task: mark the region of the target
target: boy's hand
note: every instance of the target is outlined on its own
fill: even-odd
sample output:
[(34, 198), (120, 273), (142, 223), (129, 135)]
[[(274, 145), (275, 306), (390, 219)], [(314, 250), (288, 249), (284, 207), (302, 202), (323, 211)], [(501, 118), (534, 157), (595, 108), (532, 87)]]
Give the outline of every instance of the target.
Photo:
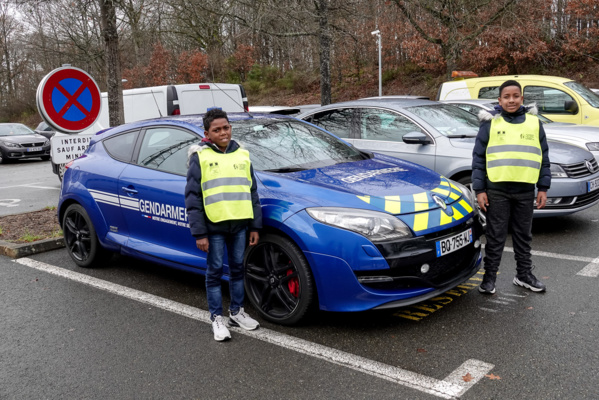
[(196, 240), (196, 245), (198, 249), (207, 253), (209, 250), (209, 243), (208, 238), (202, 238)]
[(250, 232), (249, 241), (249, 245), (252, 246), (256, 245), (257, 244), (259, 240), (259, 236), (258, 232), (253, 231), (255, 232)]
[(479, 206), (482, 211), (486, 212), (489, 204), (488, 201), (487, 193), (486, 192), (482, 192), (477, 195), (477, 201)]
[(544, 191), (540, 191), (537, 193), (537, 197), (536, 201), (537, 205), (537, 209), (540, 209), (545, 207), (547, 198), (547, 193)]

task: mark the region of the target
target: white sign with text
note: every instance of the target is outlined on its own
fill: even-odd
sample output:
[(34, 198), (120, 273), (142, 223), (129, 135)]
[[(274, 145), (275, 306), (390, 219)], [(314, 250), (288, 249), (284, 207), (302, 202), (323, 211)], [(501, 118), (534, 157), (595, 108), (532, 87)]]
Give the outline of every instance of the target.
[(88, 147), (92, 137), (94, 136), (93, 134), (85, 135), (77, 134), (79, 135), (57, 135), (52, 136), (51, 143), (51, 154), (53, 163), (58, 164), (62, 164), (67, 163), (81, 156)]

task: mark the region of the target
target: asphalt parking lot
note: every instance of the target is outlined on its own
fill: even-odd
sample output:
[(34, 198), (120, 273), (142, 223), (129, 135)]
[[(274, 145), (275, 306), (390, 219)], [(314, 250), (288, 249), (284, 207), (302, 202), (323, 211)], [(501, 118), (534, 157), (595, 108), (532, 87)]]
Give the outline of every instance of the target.
[[(15, 260), (0, 256), (0, 337), (0, 398), (253, 398), (325, 398), (494, 399), (597, 399), (599, 308), (597, 285), (599, 277), (599, 205), (568, 217), (535, 220), (533, 230), (535, 274), (547, 284), (548, 293), (536, 294), (511, 284), (516, 263), (508, 246), (502, 262), (495, 296), (483, 296), (476, 291), (480, 275), (439, 297), (404, 309), (350, 314), (319, 312), (299, 327), (282, 327), (262, 321), (262, 328), (252, 333), (234, 331), (232, 342), (214, 343), (207, 321), (205, 293), (203, 277), (115, 255), (103, 268), (88, 270), (75, 267), (64, 249)], [(48, 162), (0, 165), (0, 199), (11, 199), (19, 202), (0, 202), (0, 215), (31, 211), (57, 202), (59, 183)], [(26, 178), (14, 177), (24, 169)]]

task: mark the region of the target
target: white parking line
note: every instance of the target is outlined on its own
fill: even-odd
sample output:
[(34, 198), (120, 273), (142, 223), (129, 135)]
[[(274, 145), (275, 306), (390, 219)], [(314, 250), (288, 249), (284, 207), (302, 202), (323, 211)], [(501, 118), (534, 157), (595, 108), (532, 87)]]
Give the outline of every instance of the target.
[[(569, 255), (547, 252), (531, 250), (531, 255), (553, 258), (585, 262), (594, 262), (595, 259), (589, 257), (585, 257)], [(514, 249), (506, 246), (503, 250), (514, 253)]]
[[(446, 399), (456, 399), (461, 396), (488, 373), (495, 365), (472, 359), (466, 361), (443, 380), (436, 379), (338, 350), (264, 328), (253, 331), (246, 331), (239, 329), (235, 329), (236, 333), (241, 334), (294, 351), (314, 357), (414, 389)], [(210, 324), (209, 312), (140, 291), (92, 277), (27, 258), (22, 258), (13, 261), (16, 263), (78, 282), (127, 298), (137, 301), (202, 322)]]
[(61, 190), (61, 188), (59, 187), (49, 187), (33, 185), (21, 185), (21, 187), (33, 188), (40, 189), (46, 189)]
[(599, 258), (596, 258), (590, 263), (577, 273), (577, 275), (591, 277), (598, 277), (599, 275)]

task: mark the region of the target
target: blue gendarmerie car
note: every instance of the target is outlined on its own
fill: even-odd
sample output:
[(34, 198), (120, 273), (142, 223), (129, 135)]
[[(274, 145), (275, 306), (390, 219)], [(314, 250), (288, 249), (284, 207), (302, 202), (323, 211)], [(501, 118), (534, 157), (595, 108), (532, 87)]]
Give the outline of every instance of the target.
[[(331, 311), (357, 311), (405, 306), (431, 298), (468, 280), (480, 268), (482, 228), (476, 215), (471, 192), (463, 186), (421, 166), (395, 158), (361, 151), (322, 129), (291, 117), (270, 115), (230, 114), (234, 139), (250, 152), (262, 205), (264, 227), (257, 245), (248, 249), (245, 256), (247, 297), (263, 318), (282, 324), (296, 324), (312, 306)], [(90, 267), (103, 263), (112, 251), (201, 274), (205, 272), (206, 254), (197, 249), (189, 230), (184, 200), (187, 166), (188, 148), (203, 138), (202, 116), (164, 118), (122, 125), (97, 134), (82, 157), (70, 163), (64, 177), (58, 212), (68, 251), (77, 266)]]

